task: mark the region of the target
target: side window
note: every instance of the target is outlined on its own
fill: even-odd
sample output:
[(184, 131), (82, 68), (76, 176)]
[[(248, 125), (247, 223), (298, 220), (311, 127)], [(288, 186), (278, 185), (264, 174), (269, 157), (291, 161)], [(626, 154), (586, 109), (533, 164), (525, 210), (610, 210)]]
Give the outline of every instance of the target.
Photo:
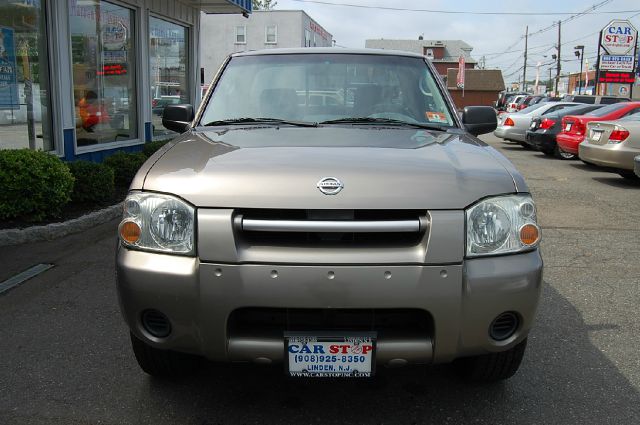
[(622, 116), (624, 116), (624, 117), (640, 113), (640, 108), (635, 108), (633, 109), (632, 109)]
[(618, 103), (619, 100), (617, 98), (613, 97), (602, 97), (600, 101), (601, 104), (611, 104)]
[(541, 114), (542, 115), (546, 115), (551, 113), (565, 108), (570, 105), (557, 105), (548, 109), (548, 110)]

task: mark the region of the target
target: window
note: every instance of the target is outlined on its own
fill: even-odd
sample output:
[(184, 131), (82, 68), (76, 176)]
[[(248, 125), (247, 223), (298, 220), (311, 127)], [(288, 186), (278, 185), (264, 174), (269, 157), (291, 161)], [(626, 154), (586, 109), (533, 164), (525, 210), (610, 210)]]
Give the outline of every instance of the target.
[(236, 44), (246, 44), (246, 26), (236, 26), (235, 28)]
[(150, 35), (149, 46), (149, 60), (151, 83), (151, 95), (153, 138), (160, 138), (174, 133), (162, 126), (162, 115), (165, 107), (171, 104), (190, 103), (188, 79), (187, 78), (189, 66), (188, 47), (188, 28), (154, 17), (150, 17), (149, 22)]
[(73, 84), (75, 104), (76, 132), (76, 141), (78, 147), (132, 140), (138, 137), (135, 67), (136, 59), (135, 44), (134, 11), (103, 0), (85, 0), (81, 3), (74, 0), (69, 0), (70, 20), (70, 28), (72, 43)]
[(49, 71), (47, 41), (47, 33), (44, 2), (18, 2), (0, 1), (0, 149), (30, 148), (51, 151), (55, 149), (51, 131)]
[(268, 25), (267, 27), (266, 25), (265, 36), (265, 43), (268, 44), (276, 44), (277, 42), (277, 26), (275, 25)]

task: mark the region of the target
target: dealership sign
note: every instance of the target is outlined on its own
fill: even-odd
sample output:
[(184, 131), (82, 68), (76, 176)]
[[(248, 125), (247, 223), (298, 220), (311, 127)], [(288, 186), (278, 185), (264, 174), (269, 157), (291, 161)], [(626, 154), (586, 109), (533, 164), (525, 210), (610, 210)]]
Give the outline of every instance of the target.
[(630, 84), (634, 84), (635, 80), (635, 75), (630, 72), (620, 72), (604, 71), (599, 72), (598, 83), (615, 83)]
[(617, 71), (628, 72), (633, 72), (635, 63), (634, 56), (624, 55), (625, 56), (602, 55), (600, 61), (599, 70)]
[(608, 55), (634, 55), (634, 50), (636, 45), (637, 35), (637, 31), (633, 25), (627, 20), (613, 20), (602, 30), (600, 43)]

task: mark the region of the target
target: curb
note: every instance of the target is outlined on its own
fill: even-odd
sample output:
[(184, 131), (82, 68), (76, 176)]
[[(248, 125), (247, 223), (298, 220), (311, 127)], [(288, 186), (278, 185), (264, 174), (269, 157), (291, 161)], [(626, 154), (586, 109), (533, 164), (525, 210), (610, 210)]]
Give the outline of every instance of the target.
[(47, 225), (30, 227), (22, 229), (10, 229), (0, 230), (0, 246), (8, 246), (57, 239), (72, 234), (77, 233), (107, 222), (121, 215), (123, 202), (97, 211), (95, 211), (80, 217), (59, 223), (52, 223)]

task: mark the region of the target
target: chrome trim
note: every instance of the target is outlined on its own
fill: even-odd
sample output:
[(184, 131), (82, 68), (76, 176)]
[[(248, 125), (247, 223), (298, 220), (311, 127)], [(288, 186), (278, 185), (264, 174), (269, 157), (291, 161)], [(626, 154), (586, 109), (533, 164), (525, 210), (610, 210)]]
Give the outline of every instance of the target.
[(366, 233), (401, 232), (412, 232), (416, 233), (420, 231), (420, 221), (417, 219), (413, 220), (357, 221), (319, 220), (266, 220), (241, 218), (241, 230), (250, 231), (275, 232), (343, 232)]

